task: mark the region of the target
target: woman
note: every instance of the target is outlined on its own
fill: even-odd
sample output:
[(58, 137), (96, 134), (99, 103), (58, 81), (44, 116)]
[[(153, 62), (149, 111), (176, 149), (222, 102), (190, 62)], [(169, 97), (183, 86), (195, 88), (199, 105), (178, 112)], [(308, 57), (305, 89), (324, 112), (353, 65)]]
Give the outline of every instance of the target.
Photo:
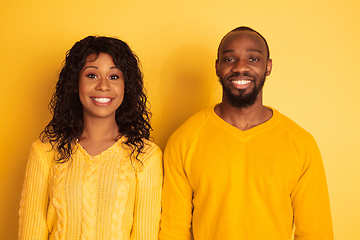
[(157, 239), (159, 231), (162, 172), (161, 150), (153, 143), (148, 140), (151, 127), (149, 121), (150, 112), (147, 107), (147, 98), (144, 92), (142, 72), (139, 68), (138, 59), (125, 42), (114, 38), (89, 36), (78, 42), (67, 53), (66, 59), (50, 103), (50, 107), (53, 118), (40, 135), (40, 139), (33, 143), (29, 158), (20, 209), (20, 218), (19, 239), (143, 239)]

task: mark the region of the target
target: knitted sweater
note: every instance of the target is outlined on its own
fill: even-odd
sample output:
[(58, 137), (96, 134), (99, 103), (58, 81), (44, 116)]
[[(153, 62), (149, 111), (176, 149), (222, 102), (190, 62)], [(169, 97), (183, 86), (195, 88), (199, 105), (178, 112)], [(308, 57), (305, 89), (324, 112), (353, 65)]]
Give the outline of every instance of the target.
[(226, 122), (215, 113), (213, 106), (190, 118), (169, 139), (164, 156), (164, 182), (161, 227), (159, 240), (188, 240), (237, 240), (241, 239), (252, 240), (290, 240), (294, 224), (295, 226), (295, 240), (328, 240), (333, 239), (332, 225), (327, 187), (323, 165), (319, 150), (313, 137), (291, 120), (274, 109), (272, 118), (266, 122), (248, 130), (242, 131)]
[(76, 240), (95, 239), (101, 240), (108, 239), (154, 240), (158, 238), (158, 234), (161, 208), (162, 166), (161, 151), (153, 142), (145, 141), (148, 145), (144, 153), (140, 155), (141, 164), (137, 161), (131, 162), (129, 156), (130, 150), (123, 147), (124, 136), (108, 149), (95, 156), (90, 156), (77, 142), (76, 149), (71, 160), (65, 163), (54, 163), (55, 150), (51, 150), (51, 145), (43, 143), (39, 140), (33, 143), (28, 163), (19, 212), (20, 216), (19, 239), (35, 240), (56, 239)]

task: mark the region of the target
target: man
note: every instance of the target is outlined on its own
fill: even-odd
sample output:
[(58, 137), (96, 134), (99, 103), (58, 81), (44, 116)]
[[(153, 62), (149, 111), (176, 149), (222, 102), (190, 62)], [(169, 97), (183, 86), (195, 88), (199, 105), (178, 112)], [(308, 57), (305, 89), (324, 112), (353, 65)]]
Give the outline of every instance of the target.
[(221, 103), (199, 112), (182, 125), (170, 138), (164, 154), (164, 168), (165, 172), (160, 239), (231, 240), (290, 240), (295, 224), (295, 239), (310, 240), (333, 239), (333, 235), (329, 201), (324, 169), (319, 150), (313, 137), (294, 122), (274, 109), (263, 105), (262, 100), (265, 78), (270, 75), (272, 67), (267, 41), (257, 32), (249, 27), (239, 27), (226, 34), (219, 46), (216, 64), (216, 73), (223, 87), (223, 97)]

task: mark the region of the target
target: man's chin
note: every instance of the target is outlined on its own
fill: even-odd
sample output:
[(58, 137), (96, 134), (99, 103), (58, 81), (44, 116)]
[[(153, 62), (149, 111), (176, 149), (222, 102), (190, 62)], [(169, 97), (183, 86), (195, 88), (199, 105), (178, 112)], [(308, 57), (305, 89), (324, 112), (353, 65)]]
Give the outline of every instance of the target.
[(258, 96), (258, 94), (257, 93), (253, 91), (249, 93), (246, 93), (244, 90), (244, 93), (239, 93), (239, 91), (238, 90), (236, 94), (234, 94), (231, 92), (230, 94), (226, 94), (229, 102), (233, 107), (240, 108), (244, 108), (252, 106), (255, 102)]
[(252, 106), (255, 102), (255, 101), (230, 101), (231, 106), (235, 108), (247, 108)]

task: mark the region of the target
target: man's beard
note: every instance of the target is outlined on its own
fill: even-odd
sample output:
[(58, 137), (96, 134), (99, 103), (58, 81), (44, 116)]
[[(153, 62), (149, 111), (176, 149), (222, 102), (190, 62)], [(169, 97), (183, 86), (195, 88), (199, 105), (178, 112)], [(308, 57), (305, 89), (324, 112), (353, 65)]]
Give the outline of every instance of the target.
[[(254, 79), (253, 84), (254, 82), (254, 86), (250, 93), (245, 94), (246, 89), (237, 89), (238, 94), (237, 95), (232, 93), (230, 88), (229, 85), (225, 85), (224, 80), (224, 79), (220, 77), (219, 80), (223, 88), (223, 91), (229, 101), (229, 102), (233, 107), (240, 108), (245, 108), (253, 105), (255, 102), (258, 96), (264, 85), (266, 77), (266, 73), (264, 74), (258, 83), (257, 84), (256, 77), (255, 77), (246, 73), (245, 72), (244, 76), (248, 76), (253, 78)], [(240, 73), (236, 73), (226, 78), (229, 82), (228, 78), (235, 77), (240, 76)]]

